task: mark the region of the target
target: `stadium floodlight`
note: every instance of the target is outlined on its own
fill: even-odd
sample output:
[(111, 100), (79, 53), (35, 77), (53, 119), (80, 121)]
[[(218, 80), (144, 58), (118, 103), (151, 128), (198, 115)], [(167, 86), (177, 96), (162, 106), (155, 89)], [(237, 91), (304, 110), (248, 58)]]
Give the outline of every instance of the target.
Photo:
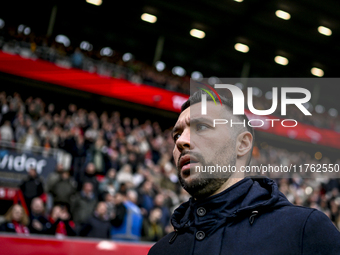
[(24, 30), (25, 26), (22, 24), (21, 23), (18, 27), (17, 31), (19, 32), (17, 33), (22, 33)]
[(291, 17), (291, 15), (287, 12), (281, 10), (277, 10), (275, 13), (277, 17), (278, 17), (284, 20), (289, 20)]
[(68, 37), (64, 35), (60, 34), (61, 35), (57, 35), (55, 38), (55, 41), (62, 44), (66, 47), (70, 46), (70, 41)]
[(3, 19), (0, 19), (0, 29), (2, 29), (5, 25), (5, 23)]
[(328, 114), (333, 117), (337, 117), (338, 116), (338, 112), (335, 108), (331, 108), (328, 110)]
[(311, 73), (315, 76), (319, 77), (323, 77), (324, 75), (324, 71), (322, 69), (315, 67), (314, 66), (311, 70)]
[(93, 45), (87, 41), (82, 41), (80, 44), (80, 49), (87, 51), (91, 51), (93, 49)]
[(249, 50), (249, 46), (246, 45), (241, 43), (236, 43), (234, 47), (237, 51), (244, 53), (247, 53)]
[(190, 34), (192, 36), (196, 38), (203, 39), (205, 36), (205, 32), (201, 30), (195, 29), (191, 29)]
[(177, 76), (183, 77), (186, 73), (186, 71), (184, 70), (185, 69), (179, 66), (175, 66), (172, 70), (172, 73), (175, 75), (179, 75)]
[(332, 30), (328, 28), (323, 26), (319, 26), (318, 28), (318, 32), (321, 34), (322, 34), (326, 36), (331, 36), (332, 34)]
[(113, 55), (114, 51), (109, 47), (105, 47), (100, 50), (100, 55), (103, 56), (109, 56), (109, 57)]
[(288, 59), (282, 56), (276, 56), (274, 59), (277, 64), (283, 65), (287, 65), (289, 63)]
[(122, 57), (122, 60), (125, 62), (127, 62), (131, 60), (132, 58), (133, 60), (133, 55), (132, 54), (128, 52), (129, 53), (125, 53)]
[(164, 70), (166, 66), (164, 62), (160, 61), (157, 61), (155, 64), (156, 70), (160, 72)]
[(203, 77), (202, 73), (198, 71), (194, 71), (193, 73), (192, 71), (191, 78), (194, 80), (199, 81), (203, 79)]
[(321, 114), (325, 112), (325, 107), (321, 105), (316, 105), (315, 107), (315, 111), (320, 114)]
[(262, 90), (256, 87), (253, 87), (253, 91), (252, 91), (254, 96), (259, 97), (263, 96), (262, 95)]
[(155, 23), (157, 21), (157, 17), (153, 15), (147, 13), (143, 13), (141, 16), (141, 19), (144, 21), (151, 23)]
[(26, 27), (23, 32), (25, 35), (29, 35), (31, 32), (31, 31), (30, 27)]
[(87, 3), (92, 4), (98, 6), (100, 6), (102, 4), (102, 0), (86, 0)]

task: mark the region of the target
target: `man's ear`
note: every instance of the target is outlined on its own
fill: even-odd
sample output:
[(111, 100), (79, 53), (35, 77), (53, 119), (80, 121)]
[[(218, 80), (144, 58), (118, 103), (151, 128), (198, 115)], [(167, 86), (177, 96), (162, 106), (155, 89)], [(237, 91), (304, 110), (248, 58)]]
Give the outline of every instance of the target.
[(237, 157), (241, 157), (247, 154), (252, 148), (253, 137), (250, 132), (246, 131), (238, 135), (236, 143), (236, 149)]

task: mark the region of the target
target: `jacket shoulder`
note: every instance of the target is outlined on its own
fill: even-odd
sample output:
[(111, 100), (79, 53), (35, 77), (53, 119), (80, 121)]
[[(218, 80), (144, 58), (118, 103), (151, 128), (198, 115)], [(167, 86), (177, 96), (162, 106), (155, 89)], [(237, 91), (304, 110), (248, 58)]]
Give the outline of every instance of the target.
[(305, 223), (303, 234), (302, 244), (303, 254), (324, 254), (322, 255), (331, 254), (340, 254), (340, 233), (335, 226), (327, 216), (323, 212), (314, 209), (309, 215)]

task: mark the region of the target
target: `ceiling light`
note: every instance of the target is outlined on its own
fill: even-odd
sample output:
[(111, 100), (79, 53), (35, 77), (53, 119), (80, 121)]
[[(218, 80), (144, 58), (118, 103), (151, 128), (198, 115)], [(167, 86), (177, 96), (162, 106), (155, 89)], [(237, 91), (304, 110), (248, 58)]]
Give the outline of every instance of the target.
[(103, 56), (109, 56), (109, 57), (113, 55), (114, 51), (109, 47), (105, 47), (100, 50), (100, 55)]
[(164, 62), (160, 61), (157, 61), (155, 64), (156, 70), (160, 72), (164, 70), (166, 66)]
[(219, 78), (215, 76), (211, 76), (208, 80), (208, 82), (210, 85), (214, 85), (218, 83), (220, 83), (220, 79)]
[(25, 27), (23, 24), (20, 24), (18, 27), (18, 33), (22, 33)]
[(31, 31), (30, 27), (26, 27), (23, 32), (24, 32), (25, 35), (29, 35), (31, 32)]
[(289, 20), (291, 17), (291, 15), (287, 12), (281, 10), (277, 10), (275, 13), (277, 17), (278, 17), (285, 20)]
[(321, 105), (316, 105), (315, 107), (315, 111), (320, 114), (321, 114), (325, 112), (325, 107)]
[(102, 4), (102, 0), (86, 0), (87, 3), (92, 4), (98, 6), (100, 6)]
[(236, 50), (240, 52), (247, 53), (249, 51), (249, 47), (247, 45), (240, 43), (236, 43), (235, 46), (234, 46)]
[(235, 0), (233, 1), (239, 2), (243, 2), (243, 0)]
[(288, 59), (282, 56), (276, 56), (275, 59), (274, 59), (277, 64), (283, 65), (287, 65), (289, 63)]
[(133, 57), (134, 56), (130, 53), (126, 53), (122, 56), (122, 60), (125, 62), (126, 62), (130, 61)]
[(324, 76), (324, 72), (323, 70), (319, 68), (314, 67), (311, 69), (311, 73), (315, 76), (320, 77)]
[(265, 98), (269, 100), (272, 100), (272, 91), (267, 91), (265, 94)]
[(55, 37), (55, 41), (62, 44), (66, 47), (70, 46), (70, 41), (68, 37), (64, 35), (58, 35)]
[(157, 17), (153, 15), (146, 13), (145, 13), (141, 15), (141, 19), (144, 21), (151, 23), (155, 23), (157, 21)]
[(201, 39), (205, 37), (205, 32), (197, 29), (193, 29), (190, 31), (190, 35), (197, 38)]
[(336, 109), (332, 108), (331, 109), (330, 108), (328, 112), (330, 116), (334, 117), (338, 116), (338, 111)]
[(254, 96), (259, 97), (263, 96), (262, 95), (262, 93), (261, 89), (257, 88), (258, 87), (253, 87), (253, 90), (252, 91)]
[(91, 51), (93, 49), (93, 45), (86, 41), (82, 41), (80, 44), (80, 49), (87, 51)]
[(0, 29), (2, 29), (5, 25), (5, 23), (3, 19), (0, 19)]
[(193, 71), (195, 72), (192, 72), (191, 77), (192, 79), (198, 81), (202, 80), (203, 76), (201, 72), (197, 71)]
[(332, 34), (332, 33), (331, 29), (328, 28), (323, 26), (319, 26), (318, 28), (318, 32), (326, 36), (331, 36)]
[(172, 72), (175, 76), (176, 75), (183, 77), (186, 73), (186, 71), (184, 70), (185, 69), (179, 66), (175, 66), (172, 70)]

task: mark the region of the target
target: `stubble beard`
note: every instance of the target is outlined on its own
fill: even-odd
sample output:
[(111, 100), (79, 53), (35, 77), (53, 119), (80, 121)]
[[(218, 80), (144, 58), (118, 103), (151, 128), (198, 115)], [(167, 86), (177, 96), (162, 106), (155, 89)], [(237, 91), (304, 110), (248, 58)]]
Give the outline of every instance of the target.
[[(197, 199), (203, 199), (212, 195), (227, 181), (228, 181), (232, 173), (226, 172), (215, 173), (211, 174), (207, 172), (197, 172), (193, 175), (191, 180), (189, 182), (183, 179), (181, 175), (181, 171), (177, 163), (178, 177), (180, 182), (183, 188), (192, 196)], [(231, 149), (230, 145), (225, 145), (220, 149), (213, 162), (206, 162), (204, 158), (201, 154), (192, 152), (183, 154), (189, 154), (195, 157), (200, 163), (203, 167), (214, 166), (217, 164), (220, 166), (226, 166), (231, 165), (229, 167), (236, 166), (236, 153)], [(196, 169), (191, 169), (190, 172), (193, 173)], [(228, 147), (230, 148), (228, 152)]]

